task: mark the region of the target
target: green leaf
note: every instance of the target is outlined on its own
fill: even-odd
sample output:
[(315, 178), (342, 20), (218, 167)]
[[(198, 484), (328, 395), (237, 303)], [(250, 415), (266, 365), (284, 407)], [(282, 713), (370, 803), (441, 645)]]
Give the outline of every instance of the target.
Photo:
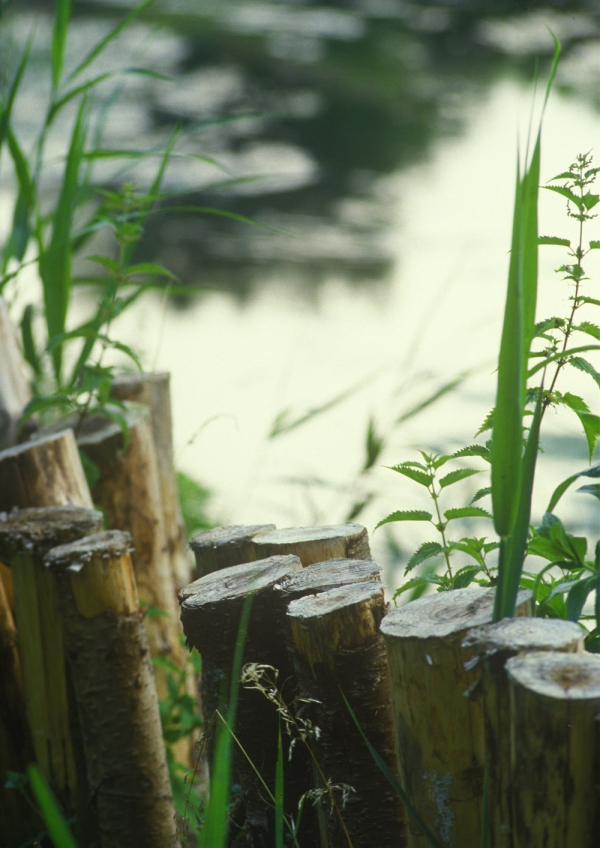
[(600, 300), (593, 298), (585, 296), (580, 295), (574, 299), (578, 305), (586, 303), (591, 305), (600, 306)]
[(583, 202), (581, 198), (576, 196), (569, 188), (562, 186), (543, 186), (547, 190), (552, 191), (566, 198), (571, 202), (582, 212), (584, 206)]
[(588, 211), (596, 206), (600, 200), (599, 196), (590, 192), (588, 192), (583, 195), (583, 203), (586, 210)]
[(456, 519), (459, 519), (471, 517), (479, 517), (492, 518), (490, 512), (482, 508), (469, 506), (470, 507), (455, 508), (449, 509), (444, 512), (444, 515), (448, 521)]
[(567, 360), (567, 364), (591, 376), (598, 386), (600, 388), (600, 373), (594, 368), (592, 364), (582, 357), (574, 356)]
[(556, 237), (544, 236), (538, 237), (538, 245), (558, 245), (563, 246), (570, 247), (571, 243), (569, 239), (562, 238)]
[(447, 474), (439, 480), (440, 488), (444, 488), (481, 472), (479, 469), (465, 468), (458, 469)]
[(432, 482), (432, 475), (416, 469), (403, 463), (395, 466), (390, 467), (390, 469), (416, 482), (425, 487), (429, 487)]
[(8, 146), (14, 164), (19, 190), (14, 210), (12, 227), (9, 240), (4, 252), (2, 264), (3, 272), (5, 272), (11, 257), (15, 257), (19, 262), (24, 258), (31, 232), (30, 221), (31, 212), (35, 202), (35, 189), (30, 175), (28, 162), (12, 130), (8, 126), (7, 131)]
[(600, 484), (590, 484), (578, 488), (576, 491), (578, 492), (590, 494), (600, 500)]
[(374, 417), (370, 416), (368, 423), (365, 444), (365, 461), (361, 470), (363, 473), (372, 468), (380, 456), (385, 444), (385, 438), (377, 433)]
[(590, 592), (594, 590), (597, 579), (595, 575), (578, 581), (570, 588), (565, 602), (568, 621), (578, 622), (585, 603)]
[(39, 807), (42, 817), (52, 840), (57, 848), (77, 848), (76, 843), (54, 797), (48, 787), (36, 765), (31, 765), (26, 768), (32, 791)]
[(577, 331), (582, 332), (596, 339), (596, 340), (600, 340), (600, 327), (590, 322), (585, 321), (577, 325), (572, 328)]
[(458, 458), (479, 456), (489, 461), (490, 451), (487, 446), (474, 444), (458, 450), (452, 454), (452, 458)]
[(71, 13), (71, 4), (70, 0), (55, 0), (56, 9), (51, 52), (52, 60), (52, 84), (53, 90), (57, 89), (59, 85), (61, 76)]
[(470, 503), (472, 504), (484, 497), (491, 494), (491, 487), (485, 487), (480, 489), (476, 492), (472, 498)]
[(456, 589), (466, 588), (470, 585), (478, 574), (484, 573), (484, 569), (479, 565), (467, 565), (458, 570), (454, 576), (453, 581), (453, 588)]
[(600, 249), (600, 240), (593, 240), (589, 242), (589, 249), (591, 250), (596, 249)]
[(460, 385), (473, 373), (473, 368), (463, 372), (442, 385), (424, 399), (399, 416), (394, 423), (398, 425), (414, 417)]
[(430, 585), (436, 585), (440, 587), (439, 591), (446, 591), (452, 588), (450, 580), (442, 575), (434, 574), (427, 574), (416, 577), (413, 577), (396, 590), (393, 596), (394, 600), (406, 592), (414, 589), (418, 589)]
[(379, 522), (374, 529), (388, 523), (403, 521), (432, 521), (432, 514), (423, 510), (406, 510), (404, 511), (395, 511)]
[(494, 420), (494, 415), (495, 409), (492, 409), (486, 416), (483, 421), (479, 428), (475, 434), (475, 438), (482, 433), (492, 429)]
[(560, 402), (564, 402), (567, 406), (573, 410), (578, 417), (582, 425), (588, 446), (589, 462), (592, 459), (600, 433), (600, 417), (590, 413), (584, 400), (568, 392), (560, 397)]
[(439, 555), (443, 553), (443, 548), (438, 542), (424, 542), (418, 549), (409, 559), (405, 567), (405, 573), (410, 572), (413, 568), (429, 559)]
[(33, 329), (33, 322), (35, 311), (33, 304), (29, 304), (25, 309), (21, 321), (21, 333), (23, 352), (26, 360), (31, 367), (35, 375), (39, 376), (41, 372), (41, 364), (37, 351)]
[(564, 493), (576, 479), (582, 476), (595, 477), (600, 477), (600, 464), (577, 473), (565, 479), (555, 490), (546, 509), (546, 514), (552, 514), (556, 505)]
[(596, 344), (592, 345), (585, 345), (570, 349), (567, 353), (560, 351), (551, 356), (545, 356), (541, 362), (531, 368), (528, 373), (528, 377), (531, 377), (541, 370), (546, 368), (550, 363), (567, 359), (574, 354), (582, 352), (592, 351), (596, 351), (600, 350), (600, 345)]

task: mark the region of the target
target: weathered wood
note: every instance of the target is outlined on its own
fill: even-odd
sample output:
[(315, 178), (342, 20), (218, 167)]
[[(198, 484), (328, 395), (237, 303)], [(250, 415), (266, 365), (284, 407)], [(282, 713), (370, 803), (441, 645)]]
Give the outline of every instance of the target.
[[(15, 507), (20, 508), (73, 505), (92, 509), (92, 501), (72, 430), (67, 430), (59, 434), (55, 434), (18, 445), (0, 452), (0, 511), (9, 511)], [(13, 608), (12, 578), (7, 567), (0, 562), (0, 578), (4, 584), (8, 599)]]
[[(157, 608), (168, 615), (148, 615), (145, 620), (152, 657), (160, 656), (181, 665), (182, 657), (178, 636), (176, 597), (162, 510), (157, 458), (147, 409), (140, 405), (127, 407), (126, 417), (129, 428), (129, 443), (125, 449), (122, 431), (114, 422), (102, 415), (93, 415), (83, 421), (77, 436), (79, 447), (98, 468), (99, 476), (92, 489), (93, 500), (104, 510), (110, 527), (130, 533), (133, 541), (132, 559), (141, 604)], [(157, 668), (157, 684), (160, 698), (167, 695), (166, 679), (163, 671)]]
[(25, 707), (20, 660), (18, 655), (16, 627), (3, 585), (0, 581), (0, 678), (1, 684), (0, 711), (0, 845), (19, 846), (36, 835), (41, 829), (41, 822), (19, 791), (5, 787), (9, 771), (23, 773), (29, 763), (33, 761), (33, 751), (25, 713)]
[(69, 814), (76, 814), (81, 833), (85, 833), (88, 818), (85, 770), (78, 732), (78, 722), (71, 695), (71, 685), (65, 660), (63, 627), (60, 612), (55, 578), (43, 564), (43, 558), (49, 549), (75, 540), (98, 530), (102, 520), (100, 512), (73, 506), (24, 509), (10, 515), (0, 514), (0, 557), (11, 566), (14, 586), (16, 619), (27, 715), (36, 761)]
[(275, 525), (269, 523), (265, 525), (232, 525), (224, 527), (217, 527), (210, 530), (197, 533), (191, 538), (189, 544), (195, 556), (198, 574), (201, 577), (214, 571), (240, 564), (258, 560), (252, 538), (259, 533), (275, 529)]
[(505, 667), (507, 660), (516, 655), (534, 651), (558, 651), (568, 653), (582, 653), (584, 636), (580, 627), (575, 623), (562, 620), (519, 617), (475, 628), (469, 631), (463, 641), (463, 646), (474, 653), (471, 668), (479, 667), (482, 679), (482, 693), (484, 701), (486, 762), (488, 778), (488, 813), (490, 825), (490, 848), (513, 848), (513, 842), (510, 803), (512, 794), (511, 779), (511, 727), (509, 687)]
[[(315, 595), (307, 595), (291, 602), (288, 609), (288, 620), (292, 631), (301, 698), (308, 699), (301, 712), (319, 732), (310, 736), (310, 745), (314, 754), (320, 789), (332, 788), (322, 799), (326, 811), (322, 816), (321, 845), (325, 848), (368, 848), (375, 845), (382, 848), (406, 845), (404, 813), (400, 800), (372, 758), (346, 706), (346, 698), (365, 734), (388, 766), (395, 772), (394, 735), (384, 643), (379, 631), (379, 625), (387, 610), (381, 583), (372, 581), (347, 585)], [(341, 800), (346, 791), (348, 796), (344, 804)], [(333, 797), (336, 807), (330, 810)]]
[[(399, 774), (404, 791), (424, 822), (436, 833), (442, 845), (454, 848), (478, 845), (481, 823), (484, 758), (484, 732), (483, 703), (466, 698), (463, 694), (477, 682), (479, 674), (464, 665), (473, 655), (461, 645), (468, 629), (492, 622), (494, 589), (468, 588), (424, 597), (392, 611), (383, 620), (381, 628), (386, 644), (393, 704)], [(410, 848), (429, 848), (427, 841), (410, 817), (408, 823)], [(528, 614), (530, 593), (520, 591), (517, 610), (521, 614)]]
[(150, 653), (138, 599), (130, 553), (130, 536), (120, 531), (105, 531), (53, 549), (46, 554), (45, 563), (56, 578), (65, 636), (65, 644), (80, 721), (90, 794), (88, 801), (97, 821), (99, 844), (105, 848), (163, 848), (176, 844), (176, 827)]
[(173, 452), (172, 420), (170, 386), (170, 375), (167, 371), (153, 373), (139, 373), (123, 375), (116, 378), (111, 388), (111, 395), (122, 401), (134, 401), (142, 404), (149, 409), (152, 429), (156, 451), (160, 490), (166, 537), (174, 583), (177, 590), (188, 584), (192, 578), (192, 564), (187, 544), (184, 524), (179, 501)]
[[(228, 697), (233, 660), (243, 606), (250, 592), (253, 596), (249, 625), (244, 644), (244, 662), (270, 666), (278, 670), (284, 697), (289, 698), (288, 689), (293, 692), (291, 659), (281, 638), (284, 623), (280, 620), (282, 607), (274, 602), (273, 587), (287, 575), (302, 568), (299, 559), (293, 556), (278, 556), (213, 572), (194, 582), (180, 593), (181, 618), (188, 643), (202, 654), (202, 695), (204, 714), (208, 721), (214, 716), (222, 700)], [(257, 690), (240, 688), (235, 732), (241, 744), (271, 790), (274, 791), (277, 754), (278, 718), (275, 707)], [(272, 845), (274, 838), (273, 809), (253, 769), (238, 749), (234, 750), (234, 763), (241, 787), (241, 796), (245, 814), (243, 828), (244, 844), (250, 846)], [(295, 815), (299, 791), (293, 787), (296, 780), (293, 761), (286, 765), (286, 809)]]
[(257, 558), (265, 558), (270, 556), (291, 554), (299, 557), (304, 567), (314, 563), (337, 558), (367, 560), (371, 556), (369, 547), (368, 534), (365, 528), (355, 523), (318, 527), (288, 528), (260, 533), (253, 538)]
[(16, 425), (26, 405), (31, 398), (31, 393), (27, 371), (17, 332), (10, 318), (5, 300), (0, 295), (0, 449), (13, 445), (17, 439), (17, 432)]
[(328, 591), (348, 585), (367, 582), (381, 581), (381, 568), (372, 560), (360, 560), (339, 558), (313, 564), (288, 576), (275, 587), (278, 592), (286, 603), (309, 594), (315, 594)]
[(598, 802), (598, 777), (600, 765), (600, 743), (598, 721), (600, 706), (600, 657), (592, 654), (571, 654), (544, 652), (515, 657), (507, 661), (506, 669), (510, 683), (512, 754), (512, 800), (513, 842), (515, 848), (565, 848), (571, 846), (594, 848), (600, 843), (600, 806)]

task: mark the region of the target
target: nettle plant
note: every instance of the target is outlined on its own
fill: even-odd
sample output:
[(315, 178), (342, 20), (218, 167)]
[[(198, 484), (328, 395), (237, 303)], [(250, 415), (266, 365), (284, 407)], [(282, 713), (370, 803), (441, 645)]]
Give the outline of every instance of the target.
[[(450, 454), (421, 454), (420, 460), (399, 463), (391, 469), (426, 489), (432, 501), (432, 510), (400, 510), (390, 514), (376, 526), (394, 522), (417, 521), (431, 524), (438, 537), (419, 546), (406, 563), (405, 573), (420, 568), (420, 573), (409, 578), (395, 593), (396, 598), (409, 590), (415, 598), (432, 583), (441, 591), (465, 587), (472, 583), (498, 587), (495, 619), (511, 615), (518, 586), (531, 589), (536, 603), (536, 614), (582, 622), (590, 618), (595, 625), (586, 639), (587, 650), (600, 651), (600, 542), (590, 555), (588, 538), (570, 534), (554, 511), (563, 495), (580, 477), (600, 478), (600, 464), (591, 464), (600, 433), (600, 417), (590, 411), (589, 401), (565, 388), (570, 369), (584, 372), (600, 389), (600, 375), (589, 356), (600, 350), (600, 327), (588, 318), (600, 305), (600, 299), (591, 296), (583, 262), (590, 251), (600, 249), (600, 240), (589, 240), (588, 227), (596, 215), (592, 211), (600, 201), (594, 187), (600, 168), (593, 166), (591, 154), (579, 154), (568, 169), (549, 180), (545, 188), (567, 199), (567, 216), (576, 222), (576, 239), (537, 235), (537, 198), (540, 136), (526, 174), (518, 180), (507, 301), (499, 363), (497, 402), (476, 435), (492, 431), (492, 438), (484, 444), (474, 444)], [(585, 438), (590, 466), (567, 477), (552, 493), (540, 526), (530, 526), (531, 498), (535, 468), (540, 450), (539, 437), (544, 413), (551, 407), (566, 407), (578, 417)], [(536, 294), (538, 244), (566, 247), (568, 260), (556, 270), (571, 289), (567, 314), (534, 322)], [(491, 483), (477, 490), (468, 502), (456, 507), (447, 502), (459, 482), (486, 472), (486, 467), (451, 467), (455, 463), (478, 456), (491, 471)], [(499, 541), (491, 534), (481, 537), (452, 535), (452, 530), (468, 518), (486, 519), (494, 524)], [(600, 481), (580, 486), (577, 491), (600, 499)], [(536, 571), (525, 571), (522, 564), (527, 556), (540, 558), (544, 564)], [(582, 614), (589, 594), (596, 591), (595, 614)], [(484, 509), (478, 502), (491, 496), (492, 510)], [(457, 554), (462, 554), (459, 567), (453, 567)], [(498, 512), (508, 517), (499, 521)]]

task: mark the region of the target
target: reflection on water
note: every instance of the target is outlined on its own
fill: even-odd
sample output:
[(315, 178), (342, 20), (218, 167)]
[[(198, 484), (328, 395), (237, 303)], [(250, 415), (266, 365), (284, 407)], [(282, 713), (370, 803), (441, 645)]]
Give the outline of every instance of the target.
[[(565, 42), (562, 85), (576, 85), (579, 95), (592, 97), (598, 94), (598, 15), (581, 3), (530, 3), (490, 1), (410, 3), (399, 0), (352, 0), (333, 2), (206, 2), (161, 0), (122, 38), (113, 44), (96, 71), (140, 64), (176, 78), (174, 83), (134, 76), (122, 81), (104, 127), (104, 146), (147, 148), (165, 141), (174, 126), (182, 126), (179, 153), (214, 157), (220, 168), (197, 158), (176, 158), (168, 172), (168, 189), (178, 192), (177, 205), (208, 207), (252, 218), (266, 227), (258, 229), (222, 216), (174, 213), (151, 220), (141, 256), (162, 261), (189, 284), (216, 287), (244, 294), (266, 278), (285, 276), (310, 290), (334, 274), (359, 283), (389, 280), (397, 249), (390, 249), (390, 178), (399, 171), (427, 159), (438, 140), (462, 133), (470, 114), (484, 102), (493, 81), (504, 75), (531, 75), (533, 53), (548, 54), (552, 48), (547, 25)], [(75, 20), (69, 46), (73, 56), (82, 55), (132, 2), (81, 2), (74, 2)], [(15, 36), (24, 41), (31, 21), (21, 10), (28, 7), (38, 12), (38, 50), (50, 38), (43, 4), (23, 4), (16, 9)], [(129, 170), (138, 182), (149, 184), (156, 162), (148, 159)], [(97, 180), (116, 179), (114, 164), (96, 164)], [(38, 79), (21, 120), (35, 112)], [(113, 82), (102, 87), (103, 98), (116, 95)]]

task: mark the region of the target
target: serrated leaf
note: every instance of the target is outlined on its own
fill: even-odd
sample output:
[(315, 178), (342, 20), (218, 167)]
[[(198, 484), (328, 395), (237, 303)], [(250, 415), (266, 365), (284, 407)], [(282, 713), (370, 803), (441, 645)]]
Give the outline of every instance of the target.
[[(600, 306), (600, 300), (593, 298), (579, 295), (576, 299), (577, 304), (583, 304), (585, 303), (597, 306)], [(598, 243), (600, 247), (600, 242), (598, 242)]]
[(578, 417), (582, 425), (588, 446), (589, 461), (591, 461), (600, 433), (600, 418), (589, 412), (587, 405), (582, 399), (568, 392), (560, 397), (560, 402), (563, 402), (573, 410)]
[(566, 171), (559, 174), (549, 179), (548, 181), (552, 181), (560, 179), (572, 181), (576, 180), (578, 178), (578, 174), (570, 171)]
[(600, 327), (588, 321), (584, 321), (572, 328), (573, 329), (586, 334), (592, 337), (597, 340), (600, 340)]
[(418, 565), (425, 561), (443, 553), (443, 548), (438, 542), (424, 542), (413, 554), (408, 561), (405, 567), (405, 573), (410, 571)]
[(495, 409), (492, 409), (486, 416), (483, 421), (479, 428), (475, 434), (475, 438), (482, 433), (492, 429), (494, 422), (494, 415)]
[(444, 515), (448, 521), (458, 519), (472, 517), (478, 517), (493, 518), (490, 512), (482, 508), (469, 506), (470, 507), (452, 508), (445, 511)]
[(567, 364), (582, 372), (587, 373), (596, 383), (600, 388), (600, 373), (594, 368), (592, 364), (582, 357), (574, 356), (567, 359)]
[(570, 247), (571, 243), (569, 239), (562, 238), (558, 237), (544, 236), (538, 237), (538, 245), (558, 245), (563, 246)]
[(429, 574), (412, 578), (395, 591), (393, 598), (395, 599), (407, 591), (421, 586), (436, 585), (448, 590), (452, 588), (452, 587), (448, 579), (440, 575), (434, 574)]
[(543, 186), (547, 190), (552, 191), (564, 197), (571, 202), (581, 211), (582, 211), (584, 205), (582, 199), (578, 197), (569, 189), (563, 186)]
[(447, 455), (443, 454), (436, 457), (432, 464), (434, 469), (438, 469), (447, 463), (451, 459), (453, 458), (453, 455)]
[(485, 459), (489, 459), (490, 455), (490, 450), (488, 446), (474, 444), (473, 445), (467, 446), (458, 450), (452, 454), (452, 458), (458, 458), (479, 456)]
[(391, 466), (391, 470), (392, 470), (416, 482), (425, 487), (429, 487), (431, 484), (433, 479), (431, 475), (411, 467), (404, 465)]
[(586, 192), (583, 197), (583, 203), (586, 210), (588, 211), (596, 206), (600, 200), (599, 196), (590, 192)]
[(593, 240), (589, 242), (589, 249), (591, 250), (596, 249), (600, 249), (600, 240)]
[(472, 498), (470, 503), (472, 504), (484, 497), (491, 494), (491, 487), (488, 486), (480, 489), (476, 492)]
[(439, 484), (440, 488), (445, 488), (455, 483), (479, 473), (481, 473), (481, 469), (463, 468), (450, 472), (439, 480)]
[(478, 574), (484, 572), (484, 569), (479, 565), (467, 565), (457, 571), (452, 581), (454, 590), (468, 587)]
[(394, 522), (405, 521), (432, 521), (432, 514), (423, 510), (405, 510), (403, 511), (395, 511), (382, 520), (376, 525), (375, 529), (385, 524)]

